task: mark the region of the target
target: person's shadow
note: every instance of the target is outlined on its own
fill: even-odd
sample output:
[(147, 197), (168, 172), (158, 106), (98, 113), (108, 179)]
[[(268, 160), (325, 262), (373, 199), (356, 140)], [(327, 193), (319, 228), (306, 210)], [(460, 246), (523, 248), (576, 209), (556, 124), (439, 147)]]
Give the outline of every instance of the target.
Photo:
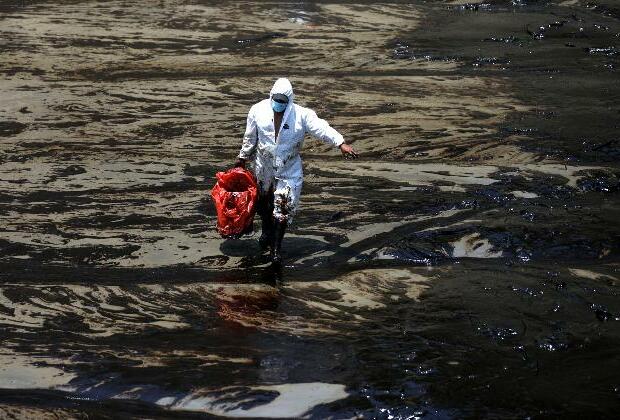
[(248, 236), (235, 239), (231, 238), (223, 240), (220, 245), (220, 250), (223, 255), (234, 257), (245, 257), (254, 256), (261, 253), (257, 240), (253, 237)]
[[(244, 269), (246, 281), (267, 284), (276, 286), (283, 283), (287, 262), (295, 264), (299, 260), (321, 251), (328, 250), (340, 255), (347, 250), (337, 245), (311, 238), (296, 236), (287, 237), (283, 238), (282, 250), (284, 261), (284, 266), (271, 263), (269, 252), (262, 252), (255, 236), (244, 236), (236, 239), (232, 238), (226, 239), (220, 243), (220, 252), (224, 255), (231, 257), (240, 257), (239, 267)], [(310, 257), (311, 261), (315, 262), (314, 258)]]
[[(230, 238), (221, 242), (220, 247), (221, 254), (231, 257), (241, 257), (243, 261), (254, 263), (263, 264), (269, 262), (268, 253), (261, 252), (257, 239), (253, 235), (236, 239)], [(282, 249), (283, 257), (287, 260), (295, 261), (296, 260), (323, 250), (339, 251), (342, 252), (341, 248), (325, 242), (311, 238), (291, 236), (283, 239)]]

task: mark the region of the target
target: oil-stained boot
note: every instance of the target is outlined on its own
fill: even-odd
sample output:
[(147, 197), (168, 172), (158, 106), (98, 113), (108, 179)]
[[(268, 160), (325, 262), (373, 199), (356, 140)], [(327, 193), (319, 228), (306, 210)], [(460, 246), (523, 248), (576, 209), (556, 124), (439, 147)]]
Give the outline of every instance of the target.
[(287, 225), (287, 221), (278, 221), (274, 221), (274, 225), (273, 244), (271, 254), (272, 263), (275, 265), (281, 265), (282, 261), (281, 250), (282, 241), (286, 230)]

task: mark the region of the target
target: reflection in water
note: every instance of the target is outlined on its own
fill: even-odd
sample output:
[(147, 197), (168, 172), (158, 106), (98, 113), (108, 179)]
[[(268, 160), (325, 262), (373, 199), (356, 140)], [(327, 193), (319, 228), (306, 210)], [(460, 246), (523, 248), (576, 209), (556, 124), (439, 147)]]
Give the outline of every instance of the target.
[[(289, 282), (279, 288), (266, 285), (195, 284), (183, 285), (82, 286), (68, 285), (40, 286), (15, 285), (2, 287), (3, 309), (14, 308), (12, 313), (5, 313), (0, 321), (15, 340), (8, 345), (15, 352), (21, 351), (18, 336), (36, 334), (29, 342), (36, 350), (31, 357), (12, 355), (13, 368), (2, 370), (4, 388), (46, 388), (60, 390), (88, 400), (115, 399), (136, 399), (177, 410), (195, 410), (230, 416), (299, 416), (325, 404), (348, 397), (347, 385), (336, 382), (347, 377), (336, 372), (356, 361), (349, 358), (356, 350), (346, 341), (358, 339), (358, 329), (372, 321), (375, 310), (386, 308), (385, 295), (390, 306), (417, 298), (427, 286), (426, 277), (402, 269), (358, 271), (338, 280), (323, 282)], [(71, 340), (59, 348), (57, 341), (59, 334), (68, 335)], [(55, 347), (56, 358), (46, 356)], [(312, 382), (300, 382), (301, 377), (310, 378)]]

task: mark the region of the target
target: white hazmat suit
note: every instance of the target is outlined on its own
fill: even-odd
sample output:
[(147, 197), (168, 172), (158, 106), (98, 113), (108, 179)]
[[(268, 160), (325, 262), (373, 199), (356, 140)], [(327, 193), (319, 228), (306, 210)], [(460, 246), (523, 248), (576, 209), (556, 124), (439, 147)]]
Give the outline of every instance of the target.
[[(268, 194), (273, 188), (274, 198), (274, 206), (273, 215), (276, 220), (288, 222), (289, 226), (298, 208), (303, 179), (303, 172), (300, 154), (306, 132), (326, 143), (337, 147), (344, 143), (343, 137), (324, 120), (319, 118), (314, 111), (294, 103), (293, 87), (287, 78), (280, 78), (275, 82), (268, 98), (252, 106), (247, 117), (247, 125), (239, 158), (247, 160), (255, 154), (255, 173), (259, 186), (260, 194)], [(277, 139), (275, 136), (274, 112), (271, 106), (271, 97), (275, 94), (285, 94), (289, 100), (283, 116)]]

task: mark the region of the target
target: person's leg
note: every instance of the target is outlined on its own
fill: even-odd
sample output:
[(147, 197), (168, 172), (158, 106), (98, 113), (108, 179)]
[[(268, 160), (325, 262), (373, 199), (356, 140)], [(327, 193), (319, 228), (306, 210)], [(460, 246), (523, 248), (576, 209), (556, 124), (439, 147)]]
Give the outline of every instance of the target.
[(271, 247), (272, 247), (274, 230), (273, 221), (273, 205), (274, 201), (273, 196), (273, 189), (271, 189), (266, 193), (260, 193), (257, 205), (257, 212), (260, 216), (262, 225), (261, 228), (262, 231), (259, 240), (260, 249), (264, 251)]
[(298, 205), (301, 188), (301, 179), (279, 179), (276, 184), (276, 188), (274, 192), (274, 204), (273, 208), (274, 224), (273, 245), (271, 255), (273, 263), (279, 265), (282, 261), (281, 251), (283, 238), (285, 234), (287, 227), (290, 226)]
[(273, 264), (281, 264), (282, 261), (281, 250), (282, 241), (287, 227), (287, 223), (286, 219), (282, 220), (276, 220), (275, 223), (273, 238), (274, 238), (274, 243), (272, 248), (271, 257)]

